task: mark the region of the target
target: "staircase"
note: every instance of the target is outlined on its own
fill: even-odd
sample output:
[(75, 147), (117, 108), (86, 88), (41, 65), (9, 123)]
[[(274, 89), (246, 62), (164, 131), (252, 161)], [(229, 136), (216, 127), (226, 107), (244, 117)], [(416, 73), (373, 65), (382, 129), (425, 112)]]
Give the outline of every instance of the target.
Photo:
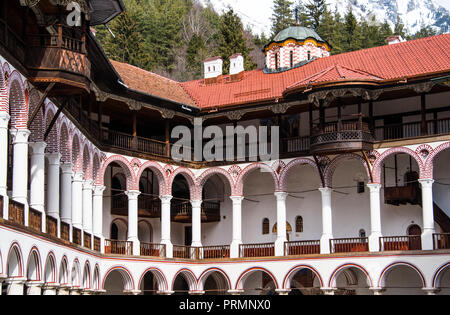
[(434, 218), (435, 222), (439, 224), (439, 225), (443, 231), (443, 233), (450, 233), (450, 219), (444, 211), (435, 203), (434, 204)]

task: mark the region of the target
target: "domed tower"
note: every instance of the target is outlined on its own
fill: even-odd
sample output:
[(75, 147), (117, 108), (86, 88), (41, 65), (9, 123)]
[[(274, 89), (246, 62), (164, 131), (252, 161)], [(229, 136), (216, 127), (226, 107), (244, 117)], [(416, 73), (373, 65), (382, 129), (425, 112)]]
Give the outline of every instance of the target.
[(292, 26), (282, 31), (275, 36), (274, 40), (265, 46), (264, 50), (266, 58), (266, 68), (270, 71), (279, 71), (288, 70), (313, 59), (318, 58), (327, 57), (330, 55), (331, 47), (328, 42), (324, 40), (312, 29), (300, 26)]

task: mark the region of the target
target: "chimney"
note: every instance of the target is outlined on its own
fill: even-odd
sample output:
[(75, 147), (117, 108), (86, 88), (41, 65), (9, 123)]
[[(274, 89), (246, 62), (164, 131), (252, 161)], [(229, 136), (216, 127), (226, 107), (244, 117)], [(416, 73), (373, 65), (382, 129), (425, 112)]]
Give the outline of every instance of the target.
[(389, 45), (405, 42), (407, 41), (405, 40), (399, 35), (394, 35), (389, 37), (386, 40), (386, 41), (388, 44)]
[(242, 54), (238, 53), (233, 55), (230, 57), (230, 75), (235, 75), (240, 73), (244, 71), (244, 58)]
[(212, 57), (214, 58), (209, 58), (204, 61), (204, 78), (207, 79), (217, 78), (218, 76), (222, 75), (223, 63), (223, 61), (221, 57)]

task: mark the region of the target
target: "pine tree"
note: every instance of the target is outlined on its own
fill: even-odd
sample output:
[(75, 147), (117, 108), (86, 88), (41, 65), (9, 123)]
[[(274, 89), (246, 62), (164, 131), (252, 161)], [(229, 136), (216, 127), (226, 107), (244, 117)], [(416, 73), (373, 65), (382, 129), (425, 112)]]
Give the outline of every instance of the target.
[(321, 21), (322, 17), (326, 10), (326, 4), (325, 0), (309, 0), (309, 1), (305, 6), (306, 10), (306, 14), (309, 16), (312, 21), (312, 27), (316, 30), (318, 29), (321, 23)]
[(233, 9), (230, 6), (227, 11), (221, 16), (219, 27), (219, 39), (216, 51), (216, 55), (221, 56), (224, 61), (223, 70), (224, 74), (229, 73), (229, 57), (236, 53), (241, 53), (244, 58), (244, 66), (245, 70), (250, 70), (255, 68), (255, 64), (249, 56), (250, 50), (247, 46), (246, 40), (244, 36), (244, 31), (242, 23), (238, 15), (234, 13)]
[(325, 40), (329, 41), (329, 42), (333, 40), (334, 32), (336, 26), (336, 22), (332, 14), (325, 5), (323, 13), (321, 16), (321, 21), (317, 28), (316, 29), (317, 33)]
[(287, 0), (274, 0), (274, 4), (273, 13), (271, 18), (272, 24), (272, 38), (274, 38), (278, 33), (287, 28), (295, 24), (292, 8), (294, 2)]
[(397, 15), (397, 18), (396, 23), (394, 29), (394, 33), (395, 35), (399, 35), (403, 38), (406, 38), (406, 30), (404, 25), (399, 15)]

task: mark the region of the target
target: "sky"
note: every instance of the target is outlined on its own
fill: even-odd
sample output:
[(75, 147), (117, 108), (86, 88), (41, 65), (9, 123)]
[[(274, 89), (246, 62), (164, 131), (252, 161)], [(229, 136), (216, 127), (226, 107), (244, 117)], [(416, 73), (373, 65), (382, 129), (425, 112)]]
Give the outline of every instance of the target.
[[(265, 32), (266, 35), (270, 34), (270, 29), (271, 23), (270, 18), (272, 14), (273, 4), (273, 0), (200, 0), (204, 3), (210, 1), (219, 13), (224, 8), (225, 8), (229, 5), (240, 15), (246, 27), (249, 23), (255, 33), (260, 33)], [(435, 1), (450, 11), (450, 0), (435, 0)]]

